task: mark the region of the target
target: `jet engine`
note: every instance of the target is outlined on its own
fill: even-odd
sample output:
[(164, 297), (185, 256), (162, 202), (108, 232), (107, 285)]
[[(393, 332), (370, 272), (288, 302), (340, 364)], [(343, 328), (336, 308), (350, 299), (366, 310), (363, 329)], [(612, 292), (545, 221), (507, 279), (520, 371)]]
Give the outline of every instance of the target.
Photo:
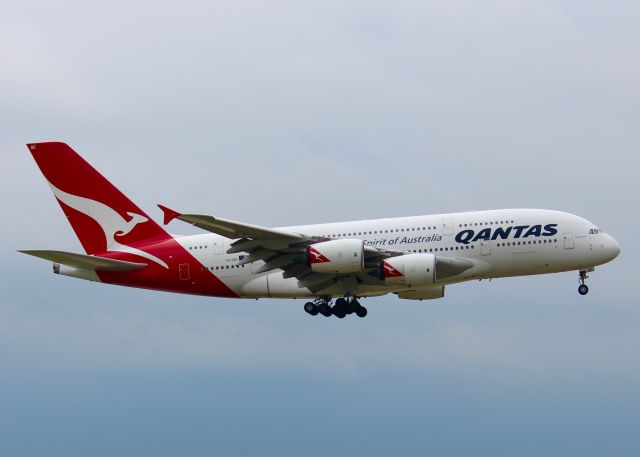
[(435, 279), (436, 257), (431, 254), (417, 253), (419, 254), (409, 254), (385, 259), (382, 263), (381, 275), (387, 284), (411, 287), (420, 287), (429, 285), (434, 283)]
[(352, 273), (362, 271), (364, 266), (364, 244), (362, 240), (354, 239), (341, 239), (322, 242), (314, 244), (308, 247), (307, 254), (307, 264), (311, 266), (312, 271), (322, 273)]

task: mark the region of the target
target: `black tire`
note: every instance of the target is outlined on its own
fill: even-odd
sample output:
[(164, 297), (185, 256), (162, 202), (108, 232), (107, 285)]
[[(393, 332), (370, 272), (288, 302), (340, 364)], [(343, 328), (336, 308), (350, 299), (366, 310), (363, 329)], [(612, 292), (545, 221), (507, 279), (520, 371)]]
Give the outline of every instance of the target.
[(583, 284), (579, 286), (578, 290), (579, 294), (584, 296), (585, 295), (587, 294), (589, 290), (587, 285)]
[(343, 298), (338, 298), (335, 302), (334, 306), (333, 307), (333, 314), (339, 318), (343, 318), (347, 314), (348, 310), (348, 305), (347, 301)]
[(316, 316), (319, 312), (319, 310), (317, 306), (312, 302), (307, 302), (304, 306), (304, 310), (309, 314), (313, 316)]
[(333, 311), (333, 315), (339, 318), (339, 319), (343, 319), (346, 316), (346, 312), (344, 310), (340, 309), (336, 310), (335, 306), (334, 305)]
[(355, 310), (356, 315), (361, 318), (363, 318), (367, 316), (368, 312), (366, 308), (361, 306)]
[(332, 308), (327, 304), (322, 304), (317, 308), (319, 308), (319, 312), (324, 316), (326, 317), (330, 317), (333, 313)]

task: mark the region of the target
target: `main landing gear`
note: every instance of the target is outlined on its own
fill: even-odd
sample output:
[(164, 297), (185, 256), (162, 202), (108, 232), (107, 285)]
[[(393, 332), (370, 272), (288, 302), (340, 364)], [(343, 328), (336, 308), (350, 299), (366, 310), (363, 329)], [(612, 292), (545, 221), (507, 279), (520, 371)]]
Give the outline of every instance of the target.
[(588, 293), (589, 289), (587, 285), (586, 285), (584, 280), (588, 278), (587, 271), (582, 270), (580, 271), (579, 272), (579, 282), (580, 284), (578, 288), (578, 293), (581, 295), (585, 295)]
[(312, 302), (307, 302), (304, 306), (304, 310), (309, 314), (313, 316), (320, 314), (326, 317), (333, 315), (341, 319), (354, 312), (358, 317), (363, 318), (368, 314), (367, 309), (361, 305), (355, 297), (349, 297), (338, 298), (333, 306), (331, 306), (331, 299), (327, 297), (319, 297)]

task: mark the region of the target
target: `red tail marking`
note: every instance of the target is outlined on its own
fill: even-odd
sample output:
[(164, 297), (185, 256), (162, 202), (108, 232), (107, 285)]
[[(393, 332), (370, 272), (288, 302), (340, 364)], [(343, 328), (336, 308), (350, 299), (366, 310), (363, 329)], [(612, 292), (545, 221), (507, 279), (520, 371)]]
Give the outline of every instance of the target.
[(132, 246), (142, 242), (161, 241), (171, 238), (161, 227), (78, 154), (65, 143), (55, 142), (29, 144), (28, 147), (41, 171), (51, 186), (63, 210), (88, 255), (104, 251), (114, 242), (124, 245)]
[[(48, 142), (27, 145), (41, 171), (51, 186), (63, 210), (87, 253), (115, 259), (147, 263), (148, 267), (129, 272), (97, 272), (100, 279), (106, 283), (158, 290), (216, 296), (237, 297), (236, 293), (225, 284), (186, 250), (154, 221), (65, 143)], [(192, 265), (190, 280), (181, 279), (179, 273), (180, 263)]]

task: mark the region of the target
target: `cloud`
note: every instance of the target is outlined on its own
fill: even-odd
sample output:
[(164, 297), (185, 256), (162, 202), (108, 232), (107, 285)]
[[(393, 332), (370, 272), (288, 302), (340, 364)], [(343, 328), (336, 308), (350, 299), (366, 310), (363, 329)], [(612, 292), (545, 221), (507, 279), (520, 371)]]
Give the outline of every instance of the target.
[[(63, 305), (58, 299), (46, 305), (4, 304), (0, 309), (0, 346), (18, 358), (9, 360), (6, 365), (38, 370), (97, 372), (107, 371), (144, 372), (210, 372), (228, 375), (247, 375), (265, 373), (297, 376), (302, 373), (317, 378), (358, 379), (385, 375), (391, 371), (408, 374), (443, 373), (458, 377), (473, 376), (495, 381), (509, 379), (524, 382), (547, 381), (561, 375), (572, 377), (604, 377), (631, 380), (640, 378), (639, 368), (626, 362), (632, 357), (636, 332), (633, 324), (640, 316), (629, 309), (619, 308), (614, 312), (628, 314), (628, 326), (613, 325), (587, 318), (566, 319), (573, 309), (554, 315), (548, 306), (543, 308), (544, 318), (529, 311), (526, 318), (520, 318), (521, 308), (509, 312), (501, 305), (487, 302), (473, 306), (483, 310), (483, 315), (471, 311), (458, 300), (446, 311), (433, 302), (406, 309), (407, 303), (396, 304), (388, 299), (371, 300), (367, 304), (376, 316), (366, 321), (310, 318), (285, 301), (238, 302), (228, 305), (213, 303), (203, 306), (194, 299), (183, 298), (179, 307), (174, 300), (134, 303), (135, 299), (116, 306), (109, 297), (93, 300), (91, 305), (81, 304), (90, 298), (86, 296)], [(144, 291), (134, 295), (142, 299)], [(390, 311), (401, 306), (402, 312)]]

